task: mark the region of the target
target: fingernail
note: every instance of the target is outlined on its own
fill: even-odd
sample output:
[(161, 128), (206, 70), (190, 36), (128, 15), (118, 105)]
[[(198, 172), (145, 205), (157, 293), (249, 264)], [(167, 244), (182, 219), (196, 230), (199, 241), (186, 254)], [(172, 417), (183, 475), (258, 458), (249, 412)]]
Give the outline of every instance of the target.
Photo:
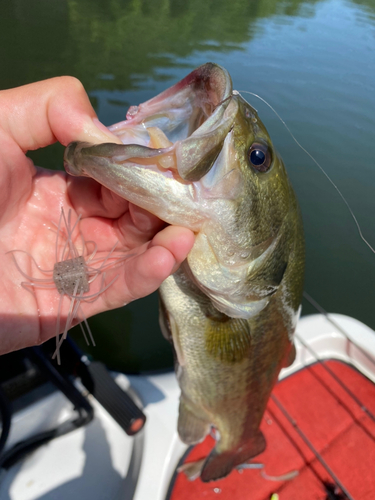
[(108, 128), (103, 125), (95, 116), (89, 123), (88, 121), (84, 131), (85, 135), (90, 136), (85, 139), (89, 142), (95, 143), (112, 142), (121, 144), (121, 140), (115, 135), (110, 132)]
[(111, 135), (113, 135), (106, 126), (102, 123), (101, 123), (97, 117), (96, 117), (92, 120), (95, 126), (106, 134)]

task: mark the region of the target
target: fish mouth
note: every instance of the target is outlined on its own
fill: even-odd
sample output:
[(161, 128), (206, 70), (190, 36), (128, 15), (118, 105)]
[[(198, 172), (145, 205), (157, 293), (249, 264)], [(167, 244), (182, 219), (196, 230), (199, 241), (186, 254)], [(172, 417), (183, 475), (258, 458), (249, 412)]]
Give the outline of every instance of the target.
[[(130, 146), (142, 146), (148, 149), (149, 157), (161, 156), (160, 165), (164, 168), (177, 171), (180, 179), (191, 182), (198, 181), (211, 169), (221, 150), (225, 139), (233, 125), (237, 108), (232, 99), (232, 83), (229, 73), (223, 68), (213, 63), (206, 63), (192, 72), (179, 82), (152, 99), (138, 106), (133, 106), (129, 109), (126, 120), (110, 127), (111, 132), (118, 136), (123, 144)], [(148, 153), (143, 150), (143, 164)]]
[(231, 144), (232, 132), (239, 108), (238, 98), (233, 97), (231, 78), (226, 70), (213, 63), (208, 63), (195, 70), (182, 80), (152, 99), (138, 106), (129, 108), (126, 120), (110, 127), (110, 131), (118, 137), (123, 144), (113, 143), (92, 144), (81, 142), (70, 143), (64, 152), (64, 168), (70, 175), (90, 177), (127, 200), (153, 213), (169, 224), (181, 225), (198, 230), (207, 216), (202, 207), (207, 197), (216, 198), (232, 197), (241, 185), (239, 177), (236, 173), (226, 155)]

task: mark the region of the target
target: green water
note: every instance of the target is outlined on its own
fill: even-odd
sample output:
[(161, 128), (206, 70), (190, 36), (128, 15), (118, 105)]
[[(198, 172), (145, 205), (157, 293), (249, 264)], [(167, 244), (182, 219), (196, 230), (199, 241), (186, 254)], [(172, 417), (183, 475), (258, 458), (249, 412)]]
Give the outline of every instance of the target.
[[(218, 62), (230, 71), (236, 89), (253, 91), (270, 102), (287, 123), (297, 138), (324, 167), (346, 197), (371, 244), (375, 247), (375, 120), (374, 116), (375, 104), (375, 0), (357, 1), (331, 0), (314, 2), (265, 0), (82, 0), (16, 0), (0, 2), (0, 88), (7, 88), (62, 74), (74, 75), (82, 81), (102, 122), (108, 125), (123, 119), (128, 107), (148, 99), (187, 74), (190, 70), (207, 61)], [(261, 102), (249, 96), (249, 101), (257, 108), (286, 164), (299, 198), (304, 218), (307, 246), (307, 272), (305, 289), (327, 310), (353, 316), (375, 329), (374, 300), (375, 257), (361, 241), (347, 209), (335, 191), (313, 163), (296, 145), (274, 114)], [(172, 363), (169, 346), (161, 337), (157, 322), (157, 298), (153, 296), (115, 312), (107, 313), (90, 320), (98, 344), (93, 355), (106, 359), (114, 367), (134, 371), (163, 368)], [(51, 168), (61, 168), (63, 149), (58, 144), (31, 155), (37, 164)], [(303, 314), (314, 312), (304, 301)]]

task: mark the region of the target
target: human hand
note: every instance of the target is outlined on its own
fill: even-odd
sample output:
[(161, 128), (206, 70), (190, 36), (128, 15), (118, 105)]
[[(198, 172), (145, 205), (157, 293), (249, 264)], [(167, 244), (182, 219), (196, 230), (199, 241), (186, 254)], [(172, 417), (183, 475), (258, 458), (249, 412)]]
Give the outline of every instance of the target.
[[(81, 306), (86, 317), (123, 305), (154, 292), (166, 278), (177, 269), (193, 245), (195, 235), (186, 228), (168, 226), (151, 214), (127, 202), (90, 179), (69, 177), (65, 172), (50, 171), (36, 167), (25, 155), (27, 151), (44, 147), (57, 141), (65, 145), (74, 140), (96, 143), (120, 141), (97, 121), (95, 113), (80, 82), (72, 77), (60, 77), (0, 92), (0, 331), (0, 354), (46, 341), (55, 334), (60, 296), (56, 288), (35, 288), (33, 294), (20, 285), (25, 280), (13, 262), (13, 255), (24, 272), (33, 277), (39, 272), (26, 254), (9, 252), (15, 250), (27, 251), (41, 268), (52, 270), (55, 262), (56, 227), (63, 207), (65, 214), (71, 209), (73, 223), (81, 214), (80, 230), (84, 239), (95, 241), (98, 247), (97, 257), (105, 257), (118, 240), (116, 251), (129, 251), (130, 257), (119, 266), (106, 273), (103, 288), (118, 274), (116, 281), (93, 302), (83, 302)], [(62, 331), (69, 312), (69, 300), (63, 300), (61, 312)], [(90, 293), (98, 292), (99, 283)]]

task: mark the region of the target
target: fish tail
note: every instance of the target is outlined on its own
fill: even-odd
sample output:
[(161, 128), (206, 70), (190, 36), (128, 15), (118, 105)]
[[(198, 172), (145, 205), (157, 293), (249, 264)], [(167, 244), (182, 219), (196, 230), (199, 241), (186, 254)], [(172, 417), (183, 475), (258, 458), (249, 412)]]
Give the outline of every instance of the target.
[(260, 430), (255, 437), (250, 440), (244, 445), (234, 449), (221, 452), (221, 454), (215, 447), (211, 452), (202, 468), (201, 479), (203, 482), (207, 482), (217, 480), (226, 476), (230, 473), (233, 468), (244, 463), (263, 452), (266, 446), (266, 442), (264, 436)]

